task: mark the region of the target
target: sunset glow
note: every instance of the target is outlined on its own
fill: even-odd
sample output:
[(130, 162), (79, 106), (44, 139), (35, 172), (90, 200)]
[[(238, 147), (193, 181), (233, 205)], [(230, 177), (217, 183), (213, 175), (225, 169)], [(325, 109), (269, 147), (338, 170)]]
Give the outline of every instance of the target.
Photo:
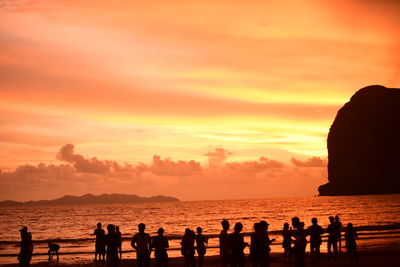
[(161, 194), (174, 196), (184, 200), (242, 198), (259, 198), (283, 196), (311, 196), (317, 194), (317, 186), (326, 181), (326, 136), (337, 111), (360, 88), (371, 84), (398, 87), (400, 80), (400, 5), (395, 1), (293, 1), (158, 1), (94, 1), (6, 0), (0, 2), (0, 185), (1, 199), (29, 200), (54, 198), (65, 194), (104, 193), (130, 193), (145, 196)]

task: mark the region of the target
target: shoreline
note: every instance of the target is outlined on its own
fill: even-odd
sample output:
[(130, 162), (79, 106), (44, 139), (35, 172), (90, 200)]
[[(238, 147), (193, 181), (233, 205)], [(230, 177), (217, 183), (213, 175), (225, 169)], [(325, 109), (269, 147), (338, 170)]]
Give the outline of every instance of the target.
[[(381, 246), (373, 246), (359, 247), (359, 256), (360, 262), (358, 266), (375, 267), (383, 266), (387, 267), (398, 266), (400, 259), (400, 242), (394, 242), (394, 243)], [(106, 262), (95, 262), (90, 259), (74, 259), (64, 260), (61, 258), (59, 262), (55, 261), (49, 262), (46, 260), (32, 263), (31, 266), (42, 267), (52, 266), (67, 267), (75, 267), (96, 266), (101, 267), (106, 266)], [(309, 250), (306, 253), (306, 266), (313, 266), (317, 267), (324, 266), (351, 266), (347, 257), (346, 249), (344, 248), (340, 254), (339, 254), (337, 262), (329, 262), (329, 258), (326, 252), (321, 252), (321, 259), (320, 263), (311, 263)], [(283, 261), (283, 253), (279, 252), (271, 252), (270, 255), (271, 261), (270, 265), (279, 267), (284, 266), (293, 266), (293, 264), (285, 264)], [(217, 254), (212, 256), (206, 256), (204, 259), (204, 267), (209, 267), (220, 266), (220, 258)], [(169, 266), (175, 267), (183, 266), (183, 257), (171, 257), (169, 260)], [(121, 267), (136, 266), (136, 259), (121, 259), (119, 266)], [(1, 267), (9, 267), (18, 266), (17, 260), (15, 263), (9, 264), (0, 264)], [(251, 261), (248, 254), (246, 257), (246, 266), (251, 266)], [(151, 258), (150, 266), (155, 266), (155, 259)], [(197, 263), (197, 255), (195, 258)]]

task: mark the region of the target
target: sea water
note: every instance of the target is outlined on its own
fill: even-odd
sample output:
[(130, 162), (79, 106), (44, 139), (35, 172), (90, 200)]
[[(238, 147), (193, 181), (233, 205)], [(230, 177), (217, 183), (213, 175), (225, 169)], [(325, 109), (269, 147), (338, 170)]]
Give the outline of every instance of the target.
[[(114, 204), (51, 206), (23, 207), (0, 207), (0, 263), (15, 262), (15, 256), (19, 251), (19, 229), (23, 226), (28, 226), (33, 238), (35, 254), (43, 254), (47, 252), (47, 242), (55, 242), (61, 246), (60, 253), (67, 254), (61, 256), (61, 260), (69, 260), (81, 258), (93, 258), (94, 244), (93, 232), (98, 222), (102, 222), (104, 230), (108, 224), (119, 225), (123, 239), (123, 250), (128, 252), (124, 253), (123, 258), (133, 258), (134, 254), (130, 245), (130, 239), (137, 230), (138, 223), (146, 223), (146, 232), (153, 236), (155, 235), (159, 227), (165, 228), (165, 234), (170, 240), (170, 256), (180, 256), (179, 241), (186, 227), (194, 230), (199, 226), (203, 228), (203, 233), (210, 236), (209, 248), (206, 255), (214, 255), (218, 253), (218, 235), (221, 229), (220, 220), (228, 219), (232, 228), (235, 222), (241, 222), (244, 226), (243, 233), (251, 233), (255, 222), (266, 220), (270, 225), (271, 237), (278, 237), (276, 245), (272, 247), (272, 252), (281, 250), (280, 242), (282, 241), (279, 232), (285, 222), (290, 223), (290, 219), (294, 216), (300, 217), (307, 227), (311, 224), (311, 218), (317, 217), (321, 226), (326, 228), (329, 223), (328, 216), (339, 215), (344, 226), (351, 221), (356, 227), (365, 226), (365, 240), (395, 238), (400, 236), (397, 229), (400, 224), (400, 195), (369, 195), (365, 196), (316, 197), (227, 200), (199, 201), (187, 201), (163, 203)], [(34, 256), (33, 260), (45, 260), (45, 255)], [(249, 241), (248, 235), (245, 239)]]

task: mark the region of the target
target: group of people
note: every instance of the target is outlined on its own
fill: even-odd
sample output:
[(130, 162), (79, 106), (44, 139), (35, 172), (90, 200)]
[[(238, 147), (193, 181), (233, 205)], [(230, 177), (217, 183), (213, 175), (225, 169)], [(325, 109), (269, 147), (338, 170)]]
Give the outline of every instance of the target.
[[(157, 231), (158, 235), (151, 238), (149, 234), (145, 233), (146, 226), (142, 222), (138, 226), (138, 232), (132, 237), (131, 246), (136, 250), (137, 258), (137, 267), (146, 267), (150, 266), (150, 256), (153, 250), (157, 267), (168, 267), (168, 255), (167, 250), (169, 247), (168, 239), (164, 235), (164, 229), (160, 227)], [(118, 262), (122, 254), (121, 244), (122, 244), (121, 234), (118, 228), (111, 224), (107, 226), (108, 233), (106, 235), (104, 230), (101, 227), (101, 223), (98, 223), (94, 233), (96, 235), (95, 256), (95, 261), (97, 261), (97, 255), (99, 255), (99, 260), (106, 260), (108, 266), (118, 266)], [(199, 266), (203, 266), (203, 260), (206, 253), (206, 246), (208, 243), (208, 237), (202, 234), (202, 228), (198, 226), (196, 235), (190, 228), (186, 229), (181, 241), (181, 254), (183, 254), (185, 266), (195, 266), (195, 250), (197, 250)]]
[[(312, 225), (305, 229), (305, 224), (297, 217), (292, 217), (292, 228), (290, 228), (288, 223), (284, 224), (282, 233), (283, 239), (282, 246), (284, 249), (284, 261), (286, 262), (291, 261), (291, 256), (294, 255), (295, 266), (304, 266), (305, 255), (307, 243), (307, 236), (310, 236), (310, 251), (312, 262), (320, 262), (320, 247), (322, 243), (322, 233), (328, 233), (327, 244), (329, 259), (330, 261), (335, 262), (337, 258), (338, 253), (341, 249), (342, 224), (340, 220), (339, 216), (334, 217), (330, 215), (329, 219), (330, 223), (326, 229), (324, 229), (318, 225), (318, 219), (313, 217), (311, 221)], [(352, 223), (348, 223), (345, 233), (346, 247), (349, 258), (351, 263), (355, 262), (358, 263), (357, 247), (356, 242), (358, 235)], [(295, 245), (292, 247), (292, 242)]]
[(226, 220), (221, 221), (222, 230), (219, 236), (219, 242), (221, 261), (221, 265), (225, 267), (229, 266), (234, 267), (245, 267), (245, 256), (244, 251), (245, 247), (250, 246), (250, 258), (254, 267), (269, 266), (269, 262), (270, 244), (276, 240), (274, 239), (270, 239), (267, 231), (269, 224), (265, 221), (258, 222), (254, 224), (254, 231), (251, 235), (250, 241), (250, 245), (244, 241), (244, 238), (242, 233), (243, 225), (239, 222), (235, 224), (233, 233), (228, 234), (230, 226), (229, 222)]
[(93, 235), (97, 236), (96, 237), (95, 248), (95, 261), (97, 261), (97, 256), (99, 261), (105, 261), (107, 253), (107, 260), (113, 262), (111, 261), (118, 261), (122, 256), (122, 236), (119, 230), (119, 226), (115, 226), (112, 224), (108, 224), (107, 229), (108, 233), (106, 234), (102, 228), (102, 224), (99, 222), (96, 229), (94, 231)]
[[(305, 265), (305, 255), (308, 235), (309, 237), (311, 260), (318, 263), (320, 259), (320, 247), (322, 243), (322, 235), (328, 232), (327, 247), (331, 262), (335, 262), (341, 249), (342, 224), (339, 217), (329, 216), (330, 223), (326, 229), (319, 226), (317, 218), (312, 218), (310, 227), (306, 228), (304, 223), (297, 217), (292, 217), (291, 226), (287, 223), (284, 224), (282, 234), (283, 239), (282, 244), (284, 251), (284, 261), (290, 264), (294, 255), (294, 266), (301, 267)], [(244, 237), (242, 233), (243, 226), (239, 221), (234, 225), (233, 232), (229, 234), (230, 224), (226, 219), (221, 222), (222, 229), (219, 235), (219, 243), (221, 267), (245, 267), (245, 261), (244, 248), (250, 247), (250, 258), (253, 267), (268, 267), (270, 262), (269, 254), (271, 250), (270, 245), (277, 239), (270, 239), (268, 233), (269, 224), (265, 221), (254, 223), (254, 231), (250, 237), (250, 244), (244, 242)], [(141, 222), (138, 226), (138, 231), (131, 240), (131, 245), (137, 252), (137, 267), (150, 267), (150, 256), (153, 250), (157, 267), (163, 267), (168, 266), (168, 253), (169, 243), (162, 227), (157, 230), (158, 236), (151, 237), (145, 231), (146, 225)], [(107, 235), (102, 228), (100, 221), (92, 234), (96, 236), (95, 249), (95, 260), (106, 261), (108, 266), (117, 266), (122, 256), (122, 239), (119, 227), (112, 224), (107, 225)], [(181, 253), (184, 259), (184, 266), (191, 267), (196, 266), (195, 257), (195, 251), (198, 256), (198, 266), (202, 266), (208, 243), (208, 237), (204, 235), (201, 227), (197, 227), (196, 233), (187, 227), (181, 240)], [(20, 231), (21, 237), (21, 249), (18, 257), (20, 266), (29, 266), (33, 251), (32, 236), (28, 231), (27, 227), (23, 227)], [(348, 222), (345, 233), (346, 247), (350, 261), (358, 263), (356, 239), (358, 235), (352, 224)], [(58, 256), (59, 244), (49, 244), (49, 260), (54, 254)]]
[[(320, 262), (320, 247), (322, 243), (322, 234), (328, 233), (327, 245), (330, 258), (334, 263), (341, 248), (342, 224), (339, 217), (329, 216), (330, 223), (326, 229), (319, 226), (317, 218), (312, 218), (310, 227), (305, 228), (305, 224), (297, 217), (292, 217), (291, 226), (287, 223), (284, 224), (282, 234), (283, 239), (282, 244), (284, 251), (284, 262), (290, 264), (294, 255), (294, 266), (301, 267), (305, 265), (305, 257), (308, 235), (309, 237), (311, 260), (315, 262)], [(242, 233), (243, 225), (239, 222), (234, 225), (233, 232), (229, 234), (230, 224), (224, 219), (221, 223), (222, 229), (219, 235), (219, 243), (221, 267), (244, 267), (246, 258), (244, 251), (246, 247), (250, 248), (250, 259), (253, 267), (264, 267), (269, 266), (270, 260), (269, 254), (271, 250), (270, 245), (277, 239), (270, 239), (268, 233), (269, 224), (265, 221), (254, 223), (254, 231), (250, 237), (250, 244), (246, 243)], [(169, 247), (168, 240), (164, 235), (164, 228), (158, 228), (158, 236), (151, 238), (149, 234), (145, 233), (145, 226), (142, 222), (138, 227), (139, 232), (132, 237), (131, 245), (137, 252), (137, 266), (150, 266), (150, 253), (154, 250), (156, 266), (161, 267), (168, 266), (168, 256), (167, 251)], [(191, 267), (196, 266), (195, 257), (196, 250), (198, 257), (198, 266), (202, 266), (209, 238), (202, 233), (202, 227), (197, 227), (197, 233), (187, 227), (181, 240), (181, 253), (184, 259), (184, 266)], [(113, 226), (108, 226), (109, 233), (103, 237), (97, 233), (102, 232), (100, 223), (95, 231), (96, 237), (96, 256), (100, 247), (104, 251), (107, 246), (107, 261), (113, 266), (117, 265), (118, 259), (117, 247), (121, 255), (121, 234), (117, 235), (113, 233)], [(345, 234), (346, 247), (351, 262), (358, 262), (356, 240), (358, 236), (352, 224), (348, 223)], [(116, 236), (114, 241), (106, 236)], [(99, 248), (99, 241), (103, 242)]]

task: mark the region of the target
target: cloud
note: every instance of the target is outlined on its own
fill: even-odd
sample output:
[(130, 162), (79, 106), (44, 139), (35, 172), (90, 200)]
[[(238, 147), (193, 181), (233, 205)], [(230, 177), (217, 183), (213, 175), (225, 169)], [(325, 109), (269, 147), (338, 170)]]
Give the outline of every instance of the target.
[(302, 161), (298, 160), (292, 157), (291, 160), (292, 164), (298, 167), (326, 167), (327, 163), (327, 161), (326, 159), (322, 159), (319, 157), (313, 157), (306, 159), (308, 160)]
[(101, 161), (94, 157), (88, 159), (79, 154), (74, 154), (74, 145), (70, 144), (66, 144), (65, 146), (61, 147), (56, 157), (57, 159), (71, 163), (78, 172), (101, 173), (106, 173), (110, 171), (112, 165), (118, 165), (118, 163), (107, 161)]
[(235, 162), (226, 164), (225, 168), (232, 170), (233, 171), (241, 172), (249, 174), (256, 174), (268, 170), (266, 169), (283, 168), (284, 164), (280, 162), (275, 160), (271, 160), (264, 157), (260, 157), (258, 161)]
[(303, 162), (292, 158), (294, 166), (262, 156), (258, 160), (226, 162), (231, 152), (223, 148), (217, 148), (206, 153), (209, 159), (205, 164), (192, 160), (175, 160), (154, 155), (150, 164), (138, 163), (134, 165), (110, 160), (101, 160), (94, 157), (90, 158), (76, 153), (74, 144), (67, 144), (60, 148), (56, 157), (64, 163), (58, 165), (40, 163), (36, 165), (24, 164), (11, 171), (0, 171), (0, 193), (3, 199), (46, 199), (58, 197), (65, 194), (104, 193), (128, 193), (146, 196), (160, 194), (172, 195), (185, 200), (206, 199), (250, 198), (261, 197), (311, 195), (316, 194), (316, 188), (326, 177), (326, 168), (298, 168), (298, 166), (305, 167), (322, 166), (323, 160), (315, 157)]
[(176, 161), (169, 159), (162, 159), (159, 155), (154, 155), (152, 163), (149, 169), (152, 173), (162, 176), (183, 176), (192, 175), (201, 172), (202, 170), (200, 163), (193, 160), (187, 161), (180, 160)]
[(214, 167), (221, 166), (225, 161), (229, 155), (232, 155), (232, 153), (222, 148), (215, 148), (214, 150), (210, 150), (209, 152), (205, 154), (209, 159), (209, 165), (210, 167)]

